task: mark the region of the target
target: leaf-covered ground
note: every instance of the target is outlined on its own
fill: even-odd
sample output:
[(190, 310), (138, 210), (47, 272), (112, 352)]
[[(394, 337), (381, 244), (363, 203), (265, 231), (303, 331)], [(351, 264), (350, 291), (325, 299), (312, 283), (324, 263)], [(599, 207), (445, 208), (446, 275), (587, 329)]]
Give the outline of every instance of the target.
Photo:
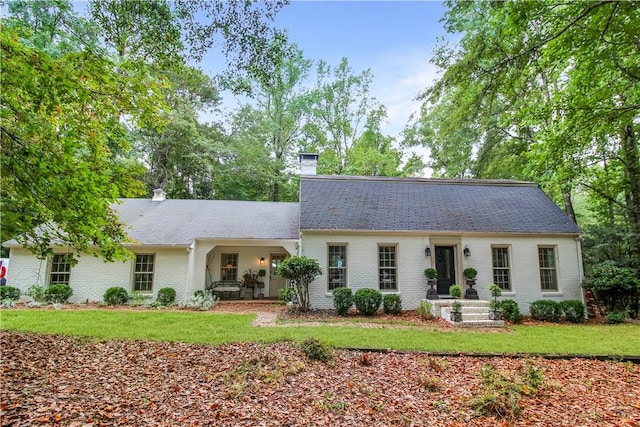
[[(625, 363), (575, 359), (570, 360), (452, 357), (437, 357), (422, 353), (368, 353), (338, 350), (328, 363), (312, 361), (293, 343), (263, 344), (253, 343), (213, 346), (119, 340), (100, 342), (77, 338), (27, 333), (1, 332), (2, 361), (1, 394), (1, 424), (16, 426), (47, 425), (88, 426), (110, 425), (207, 426), (360, 426), (364, 425), (387, 426), (640, 426), (640, 365)], [(493, 380), (483, 381), (480, 372), (494, 372)], [(477, 410), (481, 405), (489, 415), (478, 415)], [(504, 417), (495, 414), (500, 409)]]

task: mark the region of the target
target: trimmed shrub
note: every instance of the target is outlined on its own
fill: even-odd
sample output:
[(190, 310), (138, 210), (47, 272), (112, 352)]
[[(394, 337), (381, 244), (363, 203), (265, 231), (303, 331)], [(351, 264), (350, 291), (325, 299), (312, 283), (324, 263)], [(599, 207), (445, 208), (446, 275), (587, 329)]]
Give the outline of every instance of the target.
[(8, 286), (0, 286), (0, 300), (6, 300), (4, 299), (13, 300), (18, 300), (20, 297), (21, 293), (20, 289), (14, 287)]
[(311, 360), (326, 362), (330, 360), (333, 356), (333, 351), (331, 347), (323, 344), (318, 340), (314, 338), (311, 338), (306, 340), (301, 343), (301, 351)]
[(522, 316), (519, 309), (518, 303), (515, 301), (510, 299), (506, 299), (501, 301), (500, 306), (504, 318), (512, 323), (517, 324), (522, 322)]
[(333, 303), (335, 308), (338, 315), (346, 315), (349, 310), (352, 306), (354, 302), (354, 297), (351, 288), (341, 287), (333, 290), (333, 295), (334, 299)]
[(297, 298), (297, 294), (296, 289), (292, 287), (287, 286), (282, 288), (278, 290), (279, 296), (279, 303), (283, 305), (286, 305), (290, 303), (290, 302), (294, 302)]
[(157, 299), (158, 303), (163, 304), (161, 305), (166, 306), (174, 304), (176, 297), (176, 293), (175, 289), (168, 287), (164, 288), (158, 289)]
[(401, 299), (400, 295), (394, 294), (384, 294), (383, 299), (382, 306), (383, 304), (383, 310), (385, 314), (391, 314), (396, 315), (401, 313), (402, 309)]
[(122, 287), (111, 287), (106, 290), (103, 296), (103, 301), (108, 305), (124, 305), (128, 300), (129, 296), (126, 290)]
[(560, 302), (560, 306), (563, 312), (566, 319), (573, 323), (580, 323), (584, 321), (585, 317), (585, 305), (581, 301), (577, 300), (566, 300)]
[(382, 302), (382, 294), (378, 291), (374, 289), (368, 288), (363, 288), (355, 292), (354, 298), (354, 302), (357, 309), (359, 311), (364, 315), (370, 316), (375, 314), (378, 309), (379, 309)]
[(72, 294), (72, 289), (68, 285), (59, 284), (48, 286), (44, 291), (44, 295), (46, 303), (57, 304), (61, 304), (66, 303)]
[(462, 294), (462, 289), (460, 285), (459, 285), (454, 284), (449, 287), (449, 293), (451, 297), (456, 298), (461, 298)]
[(619, 324), (624, 322), (626, 317), (626, 313), (622, 311), (614, 311), (606, 313), (605, 318), (605, 322), (608, 324)]
[(562, 309), (559, 303), (555, 301), (549, 300), (538, 300), (531, 303), (530, 308), (531, 317), (534, 319), (552, 322), (559, 322), (562, 318)]

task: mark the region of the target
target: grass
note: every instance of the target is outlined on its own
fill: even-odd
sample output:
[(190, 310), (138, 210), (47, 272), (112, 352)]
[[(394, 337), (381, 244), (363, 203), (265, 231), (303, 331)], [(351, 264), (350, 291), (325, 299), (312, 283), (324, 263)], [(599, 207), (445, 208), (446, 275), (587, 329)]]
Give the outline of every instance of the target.
[(197, 312), (90, 310), (48, 310), (0, 310), (0, 328), (7, 330), (91, 337), (98, 340), (113, 339), (130, 339), (215, 344), (248, 341), (270, 342), (287, 340), (302, 341), (309, 338), (315, 338), (326, 344), (343, 347), (462, 352), (531, 353), (621, 355), (640, 355), (640, 326), (631, 324), (611, 325), (521, 325), (510, 327), (508, 331), (491, 332), (463, 329), (442, 330), (419, 328), (363, 328), (356, 325), (337, 326), (333, 325), (322, 326), (254, 327), (250, 324), (256, 315)]

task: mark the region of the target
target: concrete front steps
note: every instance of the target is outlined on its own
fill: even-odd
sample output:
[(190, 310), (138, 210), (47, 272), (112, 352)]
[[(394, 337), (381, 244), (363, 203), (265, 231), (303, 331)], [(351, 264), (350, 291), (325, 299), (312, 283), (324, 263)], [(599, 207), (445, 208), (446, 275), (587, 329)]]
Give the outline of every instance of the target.
[(489, 317), (489, 301), (479, 300), (467, 300), (461, 299), (457, 300), (462, 304), (462, 322), (455, 322), (450, 319), (451, 306), (454, 301), (453, 299), (442, 299), (438, 300), (427, 300), (433, 305), (433, 315), (438, 316), (443, 318), (452, 324), (459, 327), (504, 327), (504, 320), (491, 320)]

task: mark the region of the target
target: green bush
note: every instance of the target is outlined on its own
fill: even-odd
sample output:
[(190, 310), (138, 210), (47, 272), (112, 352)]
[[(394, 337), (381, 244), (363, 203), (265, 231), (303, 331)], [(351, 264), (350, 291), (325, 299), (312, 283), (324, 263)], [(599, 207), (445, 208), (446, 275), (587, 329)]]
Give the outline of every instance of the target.
[(17, 301), (20, 297), (21, 293), (20, 289), (14, 287), (8, 286), (0, 286), (0, 301), (5, 299)]
[(433, 317), (433, 305), (428, 301), (421, 301), (419, 306), (417, 310), (418, 315), (420, 315), (423, 320), (431, 320)]
[(560, 322), (563, 313), (560, 305), (558, 302), (550, 300), (538, 300), (531, 303), (530, 308), (531, 317), (534, 319), (552, 322)]
[(60, 284), (48, 286), (44, 291), (44, 298), (47, 303), (56, 304), (61, 304), (66, 303), (72, 294), (72, 289), (68, 285)]
[(522, 316), (519, 309), (518, 303), (515, 301), (510, 299), (506, 299), (501, 301), (500, 306), (503, 316), (507, 320), (512, 323), (517, 324), (522, 322)]
[(374, 289), (368, 288), (363, 288), (355, 292), (354, 298), (354, 302), (357, 309), (359, 311), (364, 315), (371, 316), (369, 315), (374, 315), (379, 308), (382, 302), (382, 294), (378, 291)]
[(560, 302), (560, 306), (563, 312), (566, 319), (573, 323), (580, 323), (584, 321), (585, 317), (585, 305), (581, 301), (577, 300), (566, 300)]
[(628, 312), (633, 316), (638, 317), (638, 312), (640, 309), (640, 279), (629, 269), (620, 267), (607, 263), (594, 267), (587, 276), (583, 286), (594, 291), (598, 299), (607, 312), (620, 311)]
[(383, 298), (382, 304), (383, 306), (383, 310), (385, 314), (391, 314), (396, 315), (401, 313), (402, 309), (401, 299), (400, 295), (394, 294), (385, 294)]
[(122, 287), (111, 287), (106, 290), (103, 296), (103, 301), (108, 305), (121, 305), (125, 304), (128, 300), (129, 296), (126, 290)]
[(333, 303), (335, 308), (338, 315), (346, 315), (352, 306), (354, 302), (354, 298), (351, 288), (341, 287), (333, 290), (333, 295), (334, 299)]
[(44, 293), (45, 287), (36, 284), (29, 287), (25, 295), (31, 298), (35, 303), (40, 304), (45, 302), (45, 298)]
[(282, 288), (278, 290), (279, 296), (279, 303), (283, 305), (286, 305), (291, 302), (295, 301), (296, 297), (296, 290), (292, 287), (287, 286)]
[(624, 322), (626, 317), (626, 313), (622, 311), (614, 311), (606, 313), (605, 318), (605, 322), (608, 324), (619, 324)]
[(462, 295), (462, 289), (460, 285), (459, 285), (454, 284), (449, 287), (449, 293), (451, 297), (456, 298), (460, 298)]
[(162, 288), (158, 290), (157, 301), (164, 306), (168, 306), (174, 304), (176, 297), (176, 292), (174, 288), (165, 287), (167, 288)]
[(314, 338), (311, 338), (306, 340), (301, 343), (301, 349), (304, 354), (311, 360), (326, 362), (330, 360), (333, 356), (333, 351), (331, 347), (323, 344), (318, 340)]
[(195, 309), (201, 311), (206, 311), (214, 307), (219, 300), (219, 298), (211, 293), (203, 290), (197, 290), (192, 297), (187, 298), (179, 303), (179, 308), (190, 309)]

